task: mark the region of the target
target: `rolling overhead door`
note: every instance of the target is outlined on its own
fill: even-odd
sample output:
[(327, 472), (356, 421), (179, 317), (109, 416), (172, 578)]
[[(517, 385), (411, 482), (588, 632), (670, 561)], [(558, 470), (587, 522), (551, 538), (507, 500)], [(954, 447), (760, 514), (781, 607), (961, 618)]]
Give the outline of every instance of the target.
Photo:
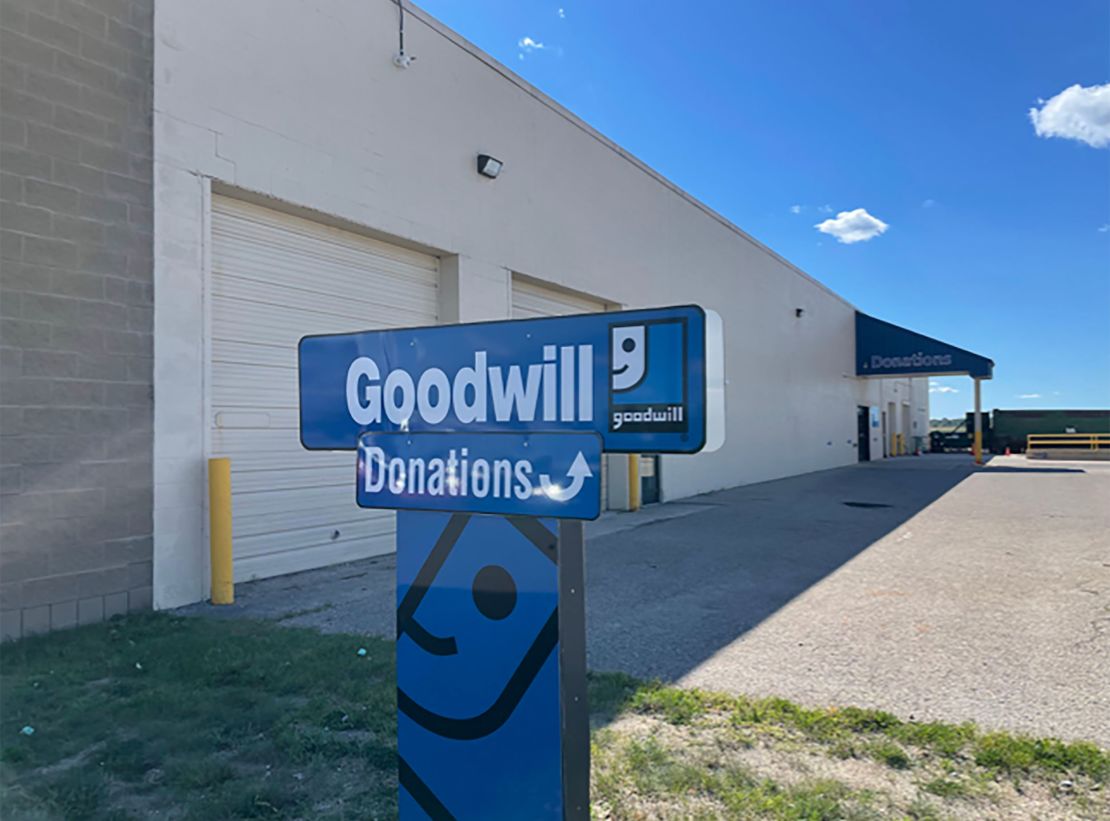
[(301, 447), (298, 434), (297, 343), (303, 335), (436, 323), (438, 258), (237, 200), (213, 196), (211, 225), (210, 446), (211, 455), (230, 457), (232, 466), (235, 579), (242, 580), (277, 575), (393, 551), (395, 520), (393, 512), (363, 510), (354, 505), (354, 452), (310, 452)]
[[(515, 277), (512, 281), (512, 319), (520, 319), (606, 311), (607, 307), (605, 302), (577, 294), (571, 294)], [(602, 461), (601, 494), (601, 510), (608, 509), (608, 456), (603, 456)]]

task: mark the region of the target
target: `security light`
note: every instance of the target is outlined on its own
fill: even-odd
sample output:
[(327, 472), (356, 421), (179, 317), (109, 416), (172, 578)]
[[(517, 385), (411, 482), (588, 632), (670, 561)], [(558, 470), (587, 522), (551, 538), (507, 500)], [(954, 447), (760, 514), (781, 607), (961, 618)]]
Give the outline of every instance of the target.
[(492, 179), (496, 178), (502, 170), (503, 165), (502, 161), (486, 154), (479, 154), (477, 158), (477, 171), (482, 175)]

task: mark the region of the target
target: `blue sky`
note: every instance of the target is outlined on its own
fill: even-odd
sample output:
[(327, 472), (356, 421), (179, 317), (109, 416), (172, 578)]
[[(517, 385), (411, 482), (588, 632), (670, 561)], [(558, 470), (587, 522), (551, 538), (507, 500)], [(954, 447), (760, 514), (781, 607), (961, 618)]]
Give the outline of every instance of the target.
[[(420, 5), (661, 173), (869, 313), (994, 358), (995, 379), (984, 384), (985, 407), (1110, 407), (1110, 85), (1110, 23), (1110, 6), (1104, 2), (837, 3), (727, 2), (691, 4), (614, 0), (587, 3), (480, 0), (423, 0)], [(971, 406), (969, 378), (936, 379), (932, 415), (958, 415)], [(871, 238), (846, 244), (814, 227), (827, 220), (830, 231), (852, 222)], [(1029, 113), (1046, 102), (1039, 137)]]

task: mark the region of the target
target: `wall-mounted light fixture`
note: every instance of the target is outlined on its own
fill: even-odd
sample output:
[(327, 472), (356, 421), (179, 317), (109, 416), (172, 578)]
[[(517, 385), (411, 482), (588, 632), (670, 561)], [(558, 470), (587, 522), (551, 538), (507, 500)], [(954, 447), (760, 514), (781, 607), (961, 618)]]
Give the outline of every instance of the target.
[(804, 308), (799, 307), (795, 309), (795, 314), (796, 318), (802, 318), (805, 312)]
[(503, 162), (489, 155), (483, 154), (479, 154), (477, 158), (477, 170), (479, 174), (492, 179), (496, 178), (500, 173), (503, 167)]

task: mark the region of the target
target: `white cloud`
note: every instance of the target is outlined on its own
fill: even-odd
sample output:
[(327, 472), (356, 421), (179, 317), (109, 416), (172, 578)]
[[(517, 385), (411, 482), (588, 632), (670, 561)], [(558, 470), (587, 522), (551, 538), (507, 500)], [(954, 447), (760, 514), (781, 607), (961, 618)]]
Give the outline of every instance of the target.
[(953, 393), (951, 394), (959, 393), (959, 390), (950, 386), (942, 385), (936, 382), (929, 382), (929, 393)]
[(563, 8), (558, 8), (557, 10), (557, 14), (560, 19), (565, 19), (565, 9)]
[(1110, 232), (1110, 223), (1105, 223), (1096, 230), (1101, 233), (1105, 233)]
[(1039, 393), (1028, 393), (1026, 394), (1022, 394), (1017, 396), (1017, 398), (1022, 399), (1039, 399), (1043, 396)]
[(799, 214), (811, 208), (815, 211), (820, 213), (831, 214), (834, 210), (829, 204), (812, 206), (804, 204), (794, 204), (796, 205), (791, 205), (789, 209), (792, 214)]
[(830, 218), (814, 226), (820, 231), (835, 236), (840, 243), (849, 244), (869, 240), (885, 232), (889, 228), (888, 224), (870, 214), (863, 208), (858, 208), (854, 210), (839, 212), (835, 218)]
[(1057, 137), (1077, 140), (1096, 148), (1102, 148), (1110, 145), (1110, 83), (1099, 86), (1083, 87), (1077, 84), (1067, 88), (1048, 100), (1038, 100), (1040, 108), (1034, 107), (1029, 110), (1029, 115), (1037, 135), (1044, 138)]
[(934, 207), (936, 205), (936, 201), (934, 199), (928, 198), (921, 203), (921, 207), (926, 209)]
[(524, 36), (518, 42), (518, 47), (526, 51), (544, 50), (546, 47), (543, 43), (535, 40), (528, 36)]

